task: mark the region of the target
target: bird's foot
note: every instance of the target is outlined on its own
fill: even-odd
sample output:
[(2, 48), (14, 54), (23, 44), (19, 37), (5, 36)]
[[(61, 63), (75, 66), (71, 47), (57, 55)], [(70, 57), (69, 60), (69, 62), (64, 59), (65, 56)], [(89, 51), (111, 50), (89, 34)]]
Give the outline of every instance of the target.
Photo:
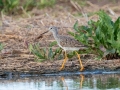
[(80, 71), (83, 71), (84, 69), (84, 67), (82, 67), (81, 66)]
[(60, 70), (60, 71), (64, 69), (64, 66), (61, 66), (59, 70)]

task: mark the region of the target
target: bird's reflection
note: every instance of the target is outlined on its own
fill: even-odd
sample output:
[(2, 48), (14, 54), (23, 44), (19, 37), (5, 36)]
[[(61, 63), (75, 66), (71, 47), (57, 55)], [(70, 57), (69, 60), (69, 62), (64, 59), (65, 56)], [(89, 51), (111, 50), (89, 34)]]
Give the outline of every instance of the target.
[[(85, 76), (82, 74), (80, 74), (80, 89), (82, 89), (83, 84)], [(63, 75), (61, 78), (61, 79), (64, 86), (65, 87), (67, 88), (64, 90), (69, 90), (68, 87), (68, 86), (64, 77)]]
[(66, 82), (65, 81), (64, 77), (61, 77), (61, 79), (63, 83), (64, 87), (66, 87), (66, 90), (68, 90), (68, 87)]
[(82, 74), (80, 74), (80, 88), (82, 88), (84, 79), (84, 75)]

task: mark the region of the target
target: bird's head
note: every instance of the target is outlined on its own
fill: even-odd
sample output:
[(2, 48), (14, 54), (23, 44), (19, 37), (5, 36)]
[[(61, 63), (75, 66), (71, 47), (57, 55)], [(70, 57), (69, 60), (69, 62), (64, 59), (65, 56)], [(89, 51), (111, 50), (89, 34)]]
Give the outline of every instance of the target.
[(49, 29), (49, 31), (53, 32), (57, 31), (58, 28), (54, 26), (50, 26)]

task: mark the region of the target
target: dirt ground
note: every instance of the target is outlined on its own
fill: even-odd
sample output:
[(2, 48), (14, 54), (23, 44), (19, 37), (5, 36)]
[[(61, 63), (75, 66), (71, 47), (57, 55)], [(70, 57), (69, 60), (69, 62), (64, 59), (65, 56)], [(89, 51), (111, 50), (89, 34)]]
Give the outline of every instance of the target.
[[(49, 43), (53, 41), (54, 41), (54, 39), (51, 33), (46, 34), (42, 36), (39, 40), (35, 41), (35, 38), (45, 31), (48, 30), (48, 26), (55, 26), (60, 27), (60, 32), (58, 33), (66, 35), (68, 31), (70, 31), (74, 32), (73, 28), (72, 28), (76, 20), (80, 21), (79, 22), (79, 25), (87, 24), (87, 21), (91, 19), (96, 20), (99, 18), (95, 15), (91, 15), (92, 13), (97, 11), (101, 9), (105, 10), (112, 18), (114, 21), (120, 14), (120, 1), (118, 0), (114, 0), (114, 2), (110, 0), (105, 0), (101, 1), (97, 0), (90, 0), (86, 1), (86, 5), (84, 6), (80, 6), (76, 3), (68, 1), (64, 2), (62, 0), (58, 2), (57, 2), (55, 6), (52, 8), (45, 8), (41, 10), (36, 9), (36, 8), (31, 11), (30, 13), (31, 14), (27, 13), (24, 14), (24, 18), (19, 16), (9, 16), (3, 15), (1, 19), (2, 20), (0, 28), (0, 42), (4, 44), (4, 48), (0, 54), (0, 71), (2, 75), (4, 71), (5, 72), (11, 72), (9, 71), (16, 72), (27, 72), (48, 73), (53, 73), (58, 72), (63, 60), (59, 60), (42, 62), (35, 62), (34, 58), (36, 57), (32, 54), (30, 52), (28, 49), (27, 44), (40, 42), (41, 47), (48, 47)], [(83, 64), (86, 70), (104, 69), (109, 70), (118, 70), (120, 67), (120, 61), (119, 59), (113, 60), (106, 60), (98, 61), (93, 59), (95, 58), (90, 58), (88, 54), (81, 58), (83, 59)], [(79, 65), (78, 60), (68, 60), (63, 71), (75, 71), (80, 69)], [(86, 15), (87, 13), (89, 16), (88, 18)]]

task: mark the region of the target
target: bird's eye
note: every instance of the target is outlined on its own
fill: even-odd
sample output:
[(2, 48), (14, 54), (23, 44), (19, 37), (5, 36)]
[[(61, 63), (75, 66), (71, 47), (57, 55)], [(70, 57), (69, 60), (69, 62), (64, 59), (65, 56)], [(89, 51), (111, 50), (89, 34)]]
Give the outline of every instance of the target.
[(50, 29), (52, 29), (51, 27)]

